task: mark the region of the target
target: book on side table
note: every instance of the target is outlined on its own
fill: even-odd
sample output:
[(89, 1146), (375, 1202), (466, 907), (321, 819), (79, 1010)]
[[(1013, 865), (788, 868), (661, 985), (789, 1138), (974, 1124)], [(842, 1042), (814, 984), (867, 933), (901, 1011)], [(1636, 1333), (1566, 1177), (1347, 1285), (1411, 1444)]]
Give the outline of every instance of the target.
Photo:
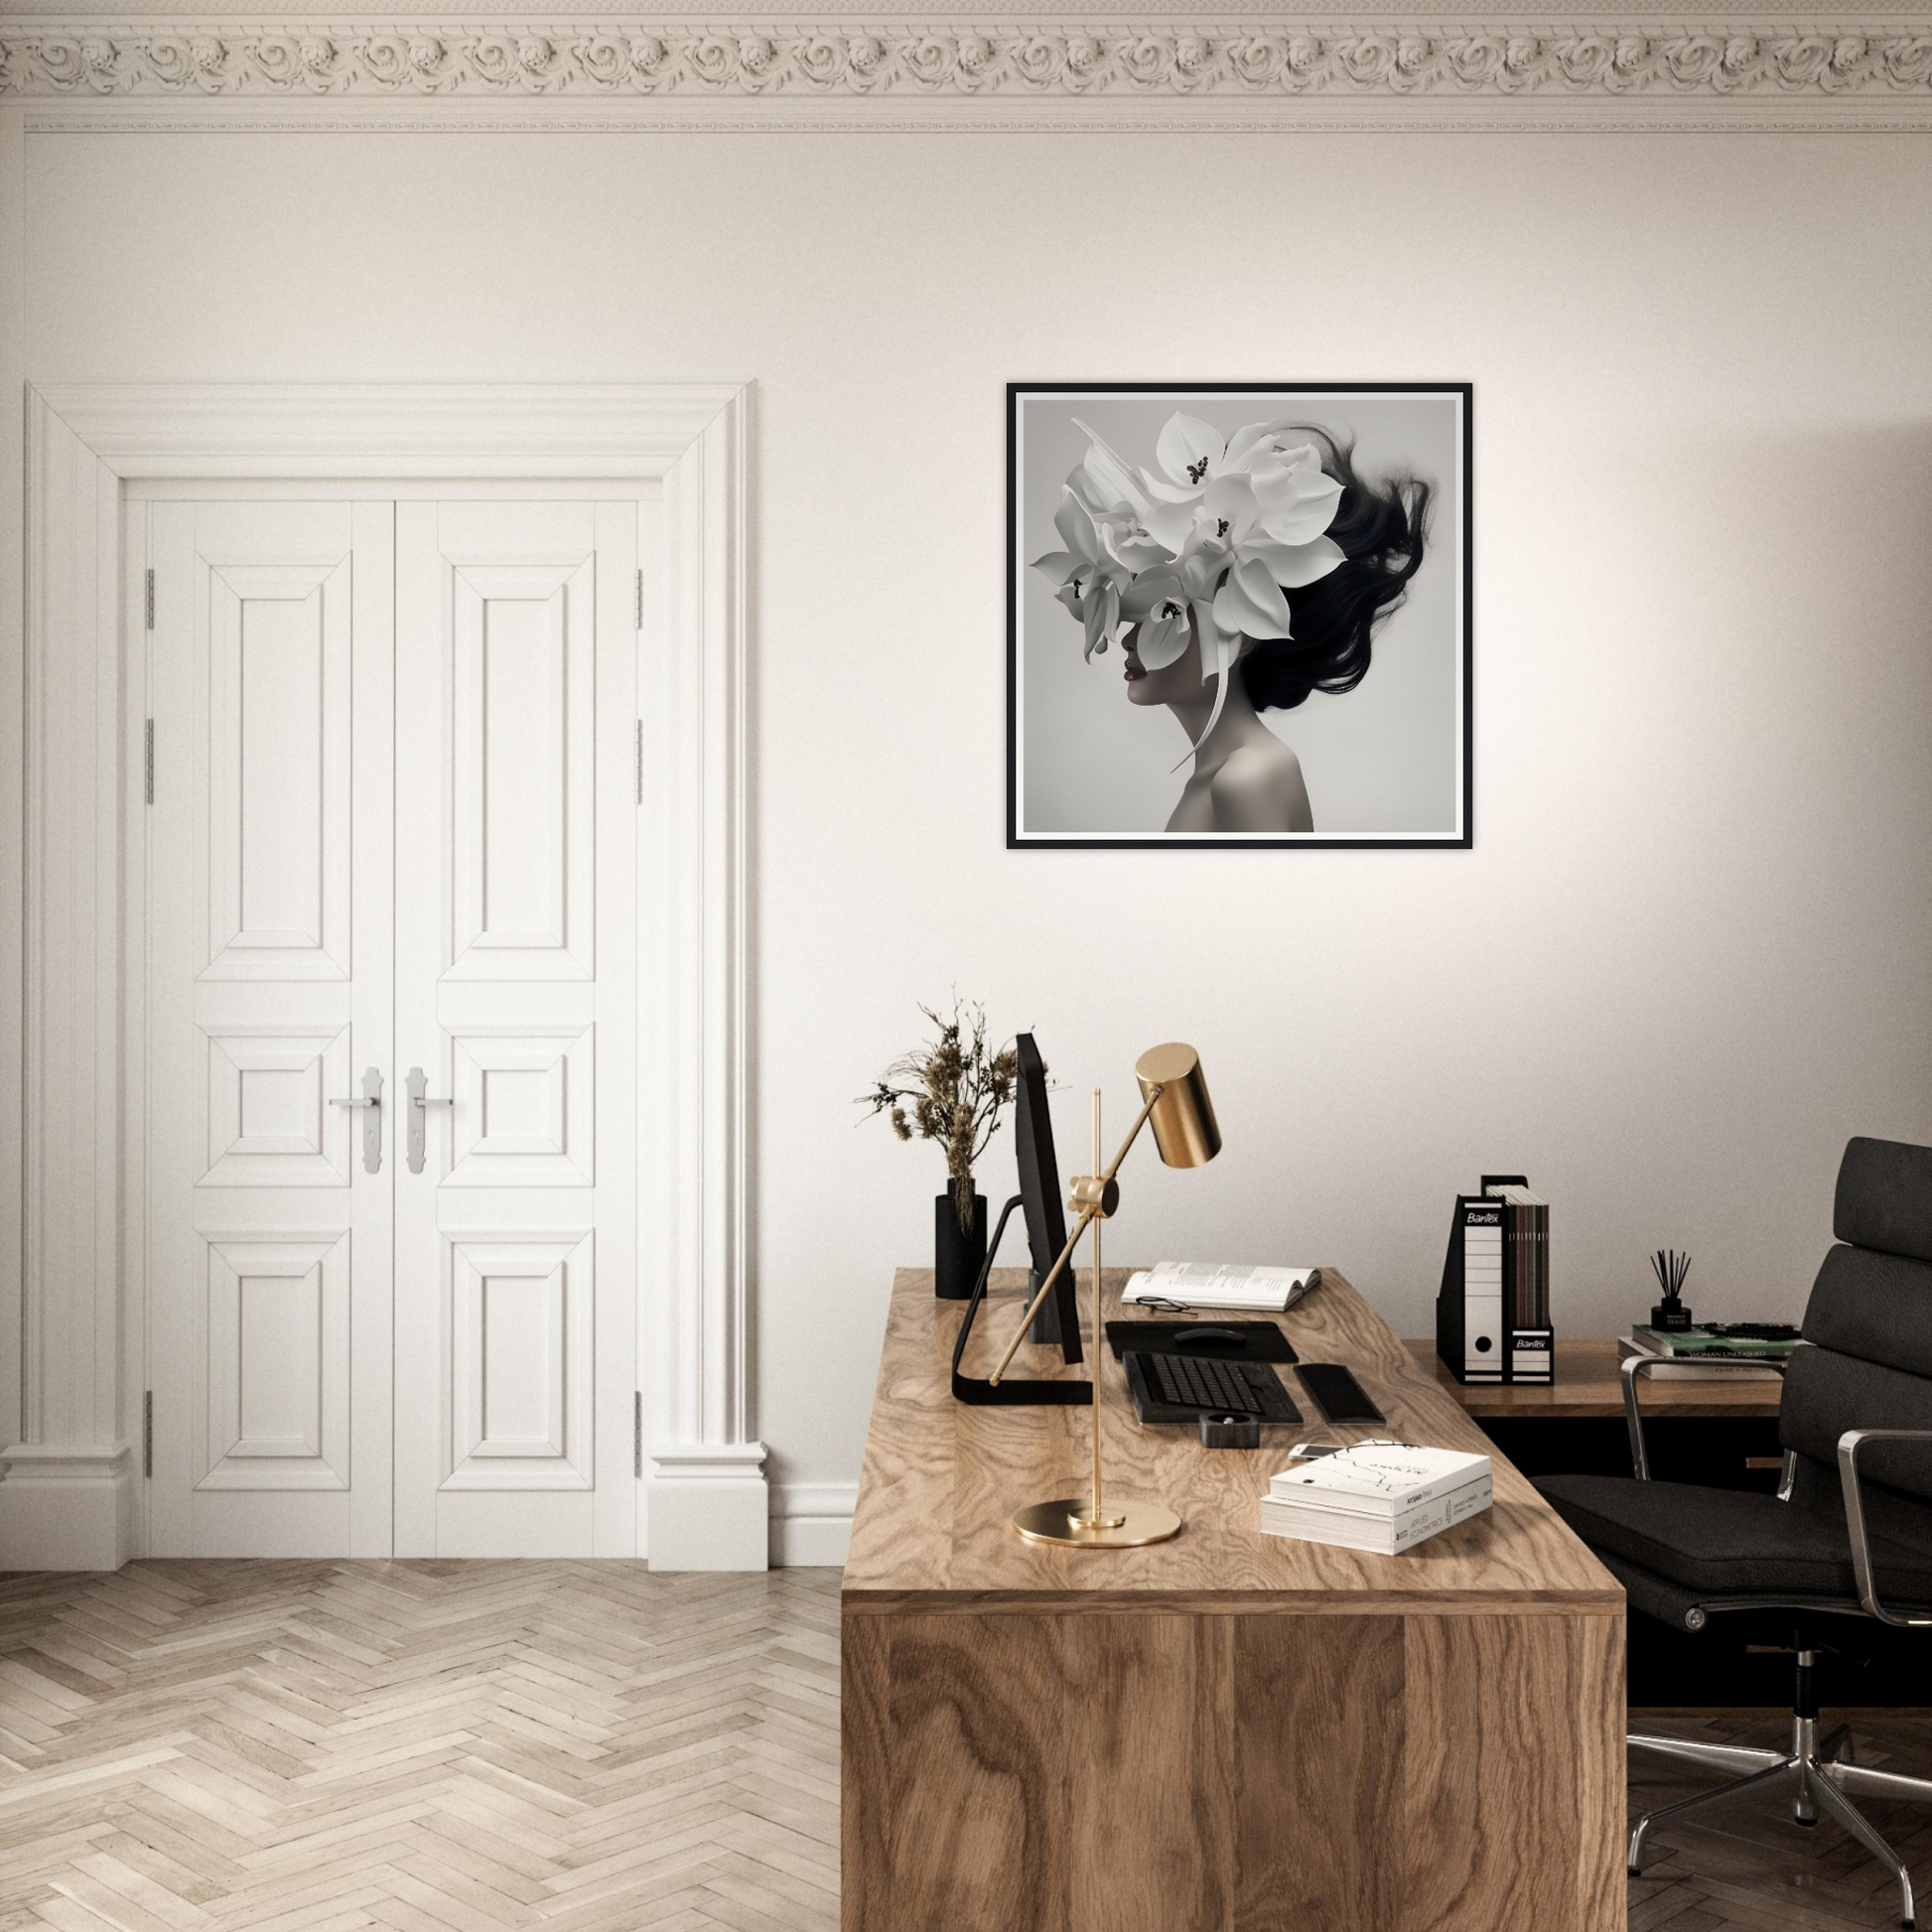
[[(1652, 1375), (1668, 1379), (1705, 1380), (1778, 1380), (1799, 1338), (1799, 1330), (1785, 1323), (1743, 1323), (1705, 1324), (1671, 1332), (1639, 1324), (1618, 1341), (1619, 1363), (1636, 1356), (1658, 1361)], [(1748, 1367), (1718, 1366), (1722, 1364), (1748, 1363)]]
[(1295, 1462), (1271, 1478), (1270, 1490), (1260, 1501), (1260, 1526), (1264, 1533), (1389, 1555), (1400, 1554), (1491, 1506), (1492, 1470), (1488, 1455), (1376, 1441), (1359, 1443), (1332, 1454)]

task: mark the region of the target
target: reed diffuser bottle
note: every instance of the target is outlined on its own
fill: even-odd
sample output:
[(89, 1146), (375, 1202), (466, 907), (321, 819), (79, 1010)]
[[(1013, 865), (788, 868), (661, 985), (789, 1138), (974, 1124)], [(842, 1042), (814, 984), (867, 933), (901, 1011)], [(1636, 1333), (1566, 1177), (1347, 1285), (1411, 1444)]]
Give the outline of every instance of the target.
[(1671, 1250), (1659, 1250), (1650, 1257), (1652, 1270), (1663, 1293), (1663, 1298), (1652, 1310), (1650, 1327), (1665, 1332), (1682, 1332), (1694, 1326), (1692, 1311), (1682, 1303), (1681, 1294), (1691, 1261), (1689, 1254)]

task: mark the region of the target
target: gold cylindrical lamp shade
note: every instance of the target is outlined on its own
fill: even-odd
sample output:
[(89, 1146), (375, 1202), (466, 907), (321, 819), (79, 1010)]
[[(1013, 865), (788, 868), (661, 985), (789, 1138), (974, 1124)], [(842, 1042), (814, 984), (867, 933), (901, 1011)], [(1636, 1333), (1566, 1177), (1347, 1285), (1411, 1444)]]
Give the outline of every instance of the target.
[(1221, 1136), (1195, 1048), (1180, 1042), (1169, 1042), (1150, 1048), (1139, 1057), (1135, 1070), (1144, 1101), (1153, 1101), (1149, 1119), (1163, 1163), (1175, 1168), (1197, 1168), (1212, 1160), (1222, 1148)]

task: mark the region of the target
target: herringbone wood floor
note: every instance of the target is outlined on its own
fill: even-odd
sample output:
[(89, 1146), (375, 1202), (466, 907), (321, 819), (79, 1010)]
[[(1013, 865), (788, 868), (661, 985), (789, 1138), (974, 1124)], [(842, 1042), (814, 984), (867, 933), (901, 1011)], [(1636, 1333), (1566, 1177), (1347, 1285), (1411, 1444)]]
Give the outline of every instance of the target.
[[(0, 1578), (0, 1932), (489, 1932), (526, 1925), (542, 1932), (830, 1932), (837, 1922), (837, 1573), (795, 1570), (760, 1576), (654, 1576), (632, 1563), (141, 1563), (113, 1576)], [(1650, 1870), (1631, 1886), (1630, 1932), (1870, 1932), (1891, 1922), (1893, 1889), (1834, 1826), (1799, 1832), (1772, 1810), (1733, 1813), (1654, 1839)], [(1862, 1760), (1932, 1773), (1932, 1712), (1859, 1719)], [(1645, 1726), (1757, 1742), (1781, 1740), (1789, 1720), (1765, 1713), (1644, 1714)], [(1907, 1854), (1932, 1898), (1932, 1810), (1871, 1804), (1872, 1819)], [(1632, 1810), (1684, 1795), (1703, 1782), (1660, 1760), (1632, 1753)]]
[(0, 1588), (0, 1931), (116, 1932), (487, 1932), (526, 1925), (552, 1932), (794, 1931), (836, 1926), (838, 1873), (838, 1573), (794, 1570), (759, 1576), (657, 1576), (632, 1563), (155, 1563), (105, 1577), (11, 1577)]

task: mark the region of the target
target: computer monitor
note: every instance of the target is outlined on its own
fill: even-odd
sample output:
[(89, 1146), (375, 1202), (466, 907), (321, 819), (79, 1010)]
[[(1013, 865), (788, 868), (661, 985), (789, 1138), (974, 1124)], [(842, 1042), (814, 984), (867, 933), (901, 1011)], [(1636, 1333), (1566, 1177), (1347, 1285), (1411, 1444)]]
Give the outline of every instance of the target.
[[(1016, 1094), (1016, 1156), (1031, 1258), (1031, 1293), (1035, 1294), (1066, 1243), (1066, 1229), (1049, 1108), (1045, 1066), (1031, 1033), (1016, 1036), (1018, 1075)], [(1035, 1318), (1030, 1334), (1035, 1343), (1060, 1344), (1064, 1360), (1071, 1365), (1083, 1359), (1072, 1269), (1069, 1265)]]
[[(964, 1311), (952, 1357), (952, 1390), (958, 1401), (981, 1405), (1080, 1405), (1092, 1401), (1088, 1380), (1041, 1380), (1007, 1375), (998, 1383), (965, 1374), (962, 1366), (1004, 1231), (1016, 1207), (1022, 1210), (1027, 1228), (1031, 1258), (1030, 1302), (1065, 1245), (1066, 1231), (1048, 1103), (1045, 1067), (1032, 1035), (1017, 1035), (1016, 1154), (1021, 1189), (1003, 1208), (978, 1282)], [(1061, 1274), (1029, 1332), (1032, 1340), (1056, 1345), (1069, 1366), (1084, 1360), (1071, 1264)]]

